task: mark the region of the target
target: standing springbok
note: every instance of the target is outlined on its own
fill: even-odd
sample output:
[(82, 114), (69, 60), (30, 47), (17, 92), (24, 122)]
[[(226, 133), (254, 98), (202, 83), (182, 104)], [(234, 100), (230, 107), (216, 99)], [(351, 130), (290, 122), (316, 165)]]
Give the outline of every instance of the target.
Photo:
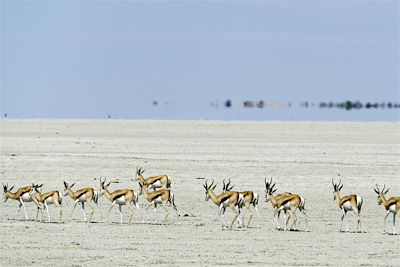
[[(278, 221), (276, 217), (278, 215), (279, 220), (279, 214), (282, 210), (286, 214), (288, 211), (288, 217), (284, 221), (284, 230), (295, 228), (292, 229), (296, 230), (297, 224), (297, 220), (298, 220), (296, 212), (297, 208), (303, 214), (306, 224), (306, 231), (308, 231), (308, 217), (305, 211), (305, 200), (301, 195), (294, 194), (287, 192), (274, 196), (273, 193), (275, 193), (277, 189), (275, 187), (276, 183), (272, 184), (272, 177), (268, 183), (265, 177), (265, 184), (266, 188), (265, 192), (266, 202), (270, 201), (274, 210), (273, 218), (277, 226), (278, 230), (280, 230), (280, 226)], [(289, 228), (287, 227), (289, 220), (293, 216), (293, 222)]]
[(143, 169), (137, 167), (136, 171), (135, 180), (139, 182), (150, 189), (159, 189), (157, 188), (169, 189), (171, 186), (171, 182), (170, 178), (166, 175), (162, 175), (147, 177), (149, 178), (144, 178), (143, 174), (145, 170), (141, 170)]
[(343, 221), (346, 220), (346, 229), (347, 233), (349, 231), (348, 222), (346, 216), (347, 212), (349, 211), (353, 211), (357, 217), (358, 218), (357, 223), (357, 228), (356, 232), (361, 232), (361, 219), (360, 215), (361, 209), (363, 202), (363, 200), (361, 196), (353, 194), (354, 195), (349, 195), (342, 197), (340, 197), (340, 191), (343, 187), (343, 185), (340, 180), (338, 184), (334, 183), (333, 179), (332, 178), (332, 183), (334, 191), (334, 199), (336, 202), (339, 208), (342, 210), (343, 214), (341, 219), (341, 223), (340, 232), (342, 232)]
[(140, 190), (140, 194), (142, 194), (149, 203), (146, 208), (147, 209), (152, 205), (160, 204), (162, 205), (165, 212), (165, 217), (163, 221), (163, 223), (165, 223), (169, 214), (167, 206), (168, 203), (170, 203), (177, 214), (179, 216), (176, 205), (175, 206), (174, 200), (174, 196), (173, 192), (169, 189), (162, 189), (154, 191), (149, 192), (147, 186), (140, 181), (139, 182)]
[[(259, 216), (258, 206), (259, 196), (256, 192), (250, 191), (241, 191), (243, 192), (238, 192), (243, 199), (244, 200), (239, 203), (241, 204), (239, 208), (239, 216), (241, 215), (243, 206), (245, 206), (250, 215), (247, 223), (247, 227), (245, 224), (243, 226), (247, 228), (249, 227), (251, 220), (253, 216), (253, 213), (250, 207), (252, 204), (256, 212), (256, 215)], [(230, 178), (226, 184), (224, 178), (223, 183), (223, 188), (222, 192), (226, 192), (232, 190), (234, 186), (230, 186), (231, 182)], [(243, 224), (245, 220), (245, 214), (243, 211)]]
[(85, 223), (86, 221), (87, 223), (85, 208), (85, 202), (90, 207), (91, 211), (89, 221), (90, 223), (94, 212), (94, 210), (91, 204), (92, 199), (98, 207), (98, 193), (92, 188), (83, 188), (78, 190), (74, 192), (73, 193), (72, 188), (75, 184), (70, 185), (66, 182), (64, 180), (64, 196), (69, 195), (74, 202), (74, 205), (70, 216), (72, 221), (74, 211), (76, 206), (80, 201), (81, 204)]
[(19, 188), (15, 193), (11, 192), (11, 191), (14, 187), (9, 188), (8, 185), (3, 183), (3, 187), (4, 193), (3, 191), (4, 202), (5, 202), (9, 199), (15, 200), (19, 202), (19, 205), (16, 216), (18, 217), (19, 212), (22, 206), (24, 210), (25, 215), (25, 219), (28, 220), (28, 217), (25, 206), (24, 202), (31, 202), (33, 201), (36, 205), (37, 206), (41, 204), (36, 201), (37, 200), (32, 199), (32, 193), (35, 188), (40, 191), (43, 184), (39, 185), (36, 185), (32, 183), (32, 185), (27, 186)]
[(101, 178), (100, 179), (100, 186), (99, 193), (100, 191), (100, 196), (105, 195), (107, 199), (111, 202), (111, 205), (108, 212), (108, 223), (110, 220), (110, 213), (115, 204), (119, 204), (120, 222), (121, 223), (123, 222), (122, 215), (122, 205), (127, 205), (129, 212), (130, 212), (129, 223), (130, 224), (132, 219), (133, 213), (133, 206), (136, 207), (140, 214), (141, 216), (141, 214), (138, 202), (138, 194), (137, 194), (131, 189), (124, 189), (116, 190), (112, 192), (109, 192), (108, 187), (111, 183), (105, 184), (106, 180), (105, 178), (103, 182)]
[[(240, 208), (243, 204), (242, 201), (244, 201), (238, 192), (234, 192), (230, 191), (224, 192), (219, 195), (215, 195), (214, 191), (217, 185), (216, 183), (214, 186), (214, 180), (212, 180), (212, 184), (208, 185), (208, 179), (203, 186), (205, 190), (205, 201), (207, 201), (211, 198), (215, 205), (217, 205), (220, 209), (218, 214), (218, 218), (222, 223), (222, 227), (227, 227), (225, 228), (231, 229), (235, 221), (238, 219), (240, 224), (243, 225), (243, 224), (240, 220), (239, 216)], [(230, 207), (234, 213), (234, 215), (231, 223), (229, 227), (224, 221), (223, 218), (226, 207)]]
[[(48, 205), (53, 204), (59, 209), (60, 213), (60, 223), (63, 223), (63, 218), (62, 199), (63, 197), (61, 192), (59, 191), (53, 191), (45, 193), (42, 194), (35, 186), (32, 196), (32, 200), (36, 200), (35, 203), (37, 202), (43, 204), (45, 210), (46, 210), (48, 218), (48, 222), (50, 223), (51, 222), (48, 208)], [(42, 219), (43, 221), (43, 207), (38, 205), (37, 208), (36, 220), (37, 220), (40, 210)]]
[(395, 222), (396, 215), (399, 213), (400, 209), (400, 197), (392, 197), (388, 199), (385, 198), (385, 194), (387, 194), (390, 188), (388, 188), (385, 192), (385, 184), (382, 190), (381, 191), (376, 183), (376, 189), (373, 190), (378, 194), (378, 205), (384, 204), (383, 205), (386, 210), (386, 214), (384, 218), (384, 227), (383, 232), (386, 233), (386, 222), (387, 218), (390, 213), (393, 213), (393, 235), (397, 234), (396, 233)]

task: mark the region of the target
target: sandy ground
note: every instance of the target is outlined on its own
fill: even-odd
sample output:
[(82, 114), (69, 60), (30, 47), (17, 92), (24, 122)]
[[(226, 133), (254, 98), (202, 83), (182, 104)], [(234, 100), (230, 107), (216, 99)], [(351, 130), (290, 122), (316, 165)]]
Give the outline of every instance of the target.
[[(160, 224), (163, 214), (160, 208), (156, 214), (152, 209), (143, 211), (143, 220), (135, 210), (133, 224), (127, 224), (127, 212), (124, 206), (124, 224), (119, 224), (118, 208), (111, 213), (112, 223), (102, 223), (99, 212), (95, 211), (93, 223), (83, 223), (81, 209), (76, 209), (73, 220), (69, 217), (72, 207), (71, 199), (64, 197), (65, 224), (55, 223), (59, 216), (54, 206), (50, 207), (53, 224), (34, 222), (35, 209), (32, 203), (26, 204), (30, 221), (24, 221), (23, 211), (16, 218), (17, 202), (9, 200), (0, 204), (0, 266), (54, 265), (60, 266), (151, 265), (220, 265), (357, 266), (400, 266), (400, 235), (383, 235), (384, 208), (377, 205), (377, 197), (373, 190), (375, 183), (390, 185), (389, 196), (400, 195), (400, 124), (391, 123), (256, 122), (112, 121), (94, 121), (2, 120), (1, 125), (1, 182), (22, 186), (32, 182), (44, 184), (44, 191), (62, 190), (62, 181), (77, 182), (76, 187), (90, 186), (98, 189), (99, 185), (96, 177), (105, 176), (111, 179), (119, 179), (122, 183), (110, 185), (112, 189), (133, 187), (137, 191), (139, 185), (130, 181), (134, 174), (136, 166), (144, 166), (146, 175), (167, 174), (172, 178), (172, 186), (180, 217), (171, 211), (168, 224)], [(202, 182), (197, 177), (213, 178), (219, 183), (217, 191), (221, 190), (222, 178), (231, 178), (237, 190), (254, 190), (260, 194), (260, 216), (254, 218), (250, 229), (223, 230), (217, 218), (218, 208), (211, 201), (205, 202)], [(276, 230), (270, 203), (264, 203), (264, 177), (273, 177), (277, 184), (278, 192), (289, 191), (300, 194), (305, 198), (310, 218), (310, 231), (286, 232)], [(342, 194), (358, 193), (364, 198), (362, 221), (363, 233), (354, 233), (357, 224), (354, 216), (350, 216), (350, 233), (339, 233), (341, 212), (333, 200), (331, 181), (339, 173), (344, 175)], [(100, 202), (101, 211), (106, 214), (109, 204), (103, 197)], [(387, 221), (387, 229), (391, 232), (392, 215)], [(231, 220), (232, 212), (226, 211), (225, 220)], [(400, 232), (400, 221), (398, 217), (397, 231)], [(140, 199), (141, 208), (146, 200)], [(304, 223), (300, 223), (300, 229), (304, 229)]]

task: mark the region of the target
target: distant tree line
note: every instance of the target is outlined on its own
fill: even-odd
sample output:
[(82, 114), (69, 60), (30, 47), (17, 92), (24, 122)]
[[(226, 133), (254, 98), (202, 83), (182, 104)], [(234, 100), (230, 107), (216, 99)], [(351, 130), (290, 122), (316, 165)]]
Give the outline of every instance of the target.
[[(365, 109), (396, 109), (400, 108), (400, 103), (392, 102), (369, 102), (363, 103), (359, 101), (352, 101), (349, 100), (341, 102), (321, 102), (317, 104), (306, 101), (299, 104), (301, 108), (317, 107), (325, 109), (326, 108), (333, 108), (349, 110), (356, 109), (354, 110)], [(292, 107), (292, 103), (290, 102), (285, 105), (281, 102), (266, 103), (266, 102), (262, 100), (256, 101), (248, 100), (242, 101), (242, 107), (247, 108), (273, 108)], [(224, 102), (224, 106), (227, 108), (233, 107), (233, 102), (229, 99)]]

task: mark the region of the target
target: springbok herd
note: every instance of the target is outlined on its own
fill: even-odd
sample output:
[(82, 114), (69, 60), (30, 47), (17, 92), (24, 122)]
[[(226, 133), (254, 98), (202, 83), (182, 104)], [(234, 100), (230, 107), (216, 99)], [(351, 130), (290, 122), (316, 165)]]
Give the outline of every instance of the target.
[[(50, 219), (48, 205), (53, 204), (60, 210), (60, 222), (63, 222), (62, 198), (67, 195), (73, 200), (74, 204), (71, 214), (71, 219), (78, 202), (81, 206), (85, 222), (91, 222), (94, 211), (92, 201), (99, 207), (99, 197), (104, 195), (111, 203), (108, 212), (108, 222), (113, 207), (118, 203), (120, 216), (120, 220), (122, 224), (122, 206), (127, 205), (130, 214), (128, 223), (131, 223), (135, 207), (141, 215), (138, 199), (142, 194), (148, 203), (146, 209), (153, 205), (156, 210), (158, 204), (163, 206), (165, 216), (162, 222), (166, 222), (169, 213), (168, 206), (170, 206), (178, 213), (174, 200), (174, 194), (171, 189), (171, 179), (166, 175), (161, 175), (144, 178), (142, 168), (137, 168), (134, 181), (138, 182), (140, 189), (138, 193), (131, 189), (121, 189), (110, 192), (108, 188), (112, 182), (107, 182), (101, 178), (98, 192), (92, 188), (83, 188), (73, 191), (74, 184), (69, 184), (64, 181), (64, 191), (54, 191), (42, 193), (42, 185), (34, 184), (20, 188), (16, 191), (12, 192), (14, 185), (10, 189), (8, 185), (3, 183), (4, 201), (11, 199), (19, 202), (17, 217), (22, 206), (28, 220), (24, 202), (35, 202), (37, 209), (35, 221), (38, 221), (39, 211), (41, 215), (40, 221), (43, 221), (43, 210), (47, 212), (48, 222)], [(247, 228), (250, 224), (253, 214), (252, 208), (259, 214), (258, 208), (259, 196), (255, 191), (246, 191), (240, 192), (232, 191), (231, 180), (223, 181), (222, 193), (218, 194), (214, 192), (217, 185), (213, 181), (206, 180), (203, 186), (205, 190), (205, 201), (211, 199), (219, 208), (218, 218), (222, 222), (222, 226), (231, 230), (236, 220), (237, 226)], [(279, 216), (283, 212), (284, 230), (297, 230), (297, 209), (302, 214), (306, 223), (306, 231), (308, 231), (308, 217), (306, 213), (305, 200), (302, 196), (288, 192), (276, 194), (277, 189), (271, 179), (265, 179), (265, 201), (270, 202), (274, 210), (273, 217), (278, 229), (282, 229), (279, 223)], [(332, 178), (334, 200), (342, 212), (340, 232), (342, 231), (343, 221), (346, 221), (346, 231), (350, 231), (346, 217), (347, 211), (353, 211), (357, 218), (357, 232), (361, 231), (361, 219), (360, 215), (363, 202), (361, 195), (354, 194), (341, 197), (340, 192), (343, 187), (341, 180), (336, 184)], [(386, 211), (384, 221), (383, 232), (386, 232), (386, 221), (389, 214), (393, 212), (393, 229), (392, 234), (396, 234), (395, 223), (396, 216), (400, 210), (400, 197), (392, 197), (387, 200), (385, 196), (389, 190), (385, 186), (381, 189), (376, 185), (375, 191), (377, 195), (379, 205), (383, 204)], [(230, 225), (226, 224), (223, 218), (225, 212), (228, 207), (232, 210), (234, 215)], [(86, 217), (85, 204), (90, 208), (90, 216), (88, 221)], [(246, 213), (250, 214), (245, 224)], [(292, 219), (292, 224), (288, 227), (290, 219)], [(103, 222), (104, 217), (99, 208)]]

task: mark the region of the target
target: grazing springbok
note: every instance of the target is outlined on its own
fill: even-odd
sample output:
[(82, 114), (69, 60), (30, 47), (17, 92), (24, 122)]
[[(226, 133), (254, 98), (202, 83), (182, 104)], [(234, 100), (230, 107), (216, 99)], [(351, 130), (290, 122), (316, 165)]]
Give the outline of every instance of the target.
[(63, 220), (62, 215), (63, 217), (62, 200), (63, 196), (61, 192), (59, 191), (53, 191), (45, 193), (41, 193), (35, 186), (33, 194), (32, 195), (32, 199), (37, 201), (34, 202), (37, 203), (41, 203), (42, 205), (38, 205), (37, 208), (36, 220), (38, 219), (39, 211), (41, 212), (41, 216), (43, 221), (43, 210), (42, 204), (43, 206), (47, 213), (49, 223), (51, 222), (48, 207), (48, 205), (53, 204), (59, 209), (60, 213), (60, 223), (63, 223)]
[(346, 216), (347, 212), (349, 211), (353, 211), (357, 217), (358, 218), (357, 223), (357, 228), (356, 232), (361, 232), (361, 216), (360, 218), (361, 209), (363, 202), (363, 200), (361, 196), (353, 194), (354, 195), (349, 195), (342, 197), (340, 197), (340, 191), (343, 187), (343, 185), (340, 180), (338, 184), (334, 183), (333, 179), (332, 178), (332, 183), (334, 191), (334, 199), (336, 202), (338, 206), (342, 211), (343, 214), (341, 219), (341, 223), (340, 232), (342, 232), (343, 221), (346, 220), (346, 229), (347, 233), (349, 231), (348, 222)]
[(130, 212), (129, 223), (130, 225), (133, 215), (133, 207), (136, 207), (140, 214), (141, 216), (141, 214), (138, 202), (138, 194), (137, 194), (131, 189), (124, 189), (116, 190), (112, 192), (109, 192), (108, 187), (111, 183), (105, 184), (106, 180), (105, 178), (103, 182), (101, 178), (100, 179), (100, 186), (99, 193), (100, 191), (100, 196), (105, 195), (107, 199), (111, 202), (111, 205), (108, 212), (108, 223), (110, 220), (110, 213), (115, 204), (119, 204), (120, 222), (121, 223), (123, 222), (122, 215), (122, 205), (127, 205), (129, 212)]
[(14, 187), (9, 188), (8, 185), (3, 183), (3, 187), (4, 193), (3, 191), (4, 202), (5, 202), (9, 199), (15, 200), (19, 202), (19, 205), (16, 216), (18, 217), (19, 212), (22, 206), (24, 210), (25, 215), (25, 219), (28, 220), (28, 217), (25, 206), (24, 202), (32, 202), (32, 201), (37, 205), (35, 206), (40, 206), (40, 204), (36, 200), (32, 199), (32, 193), (35, 188), (40, 191), (43, 184), (39, 185), (36, 185), (32, 183), (32, 185), (27, 186), (19, 188), (15, 193), (11, 192), (11, 191)]
[(94, 212), (94, 210), (91, 204), (92, 199), (98, 207), (98, 193), (92, 188), (83, 188), (78, 190), (74, 192), (73, 193), (72, 188), (75, 184), (70, 185), (66, 182), (64, 180), (64, 196), (69, 195), (72, 200), (74, 201), (74, 205), (70, 216), (72, 221), (74, 211), (76, 206), (80, 201), (81, 204), (85, 223), (86, 221), (87, 223), (85, 208), (85, 202), (90, 207), (91, 211), (89, 221), (90, 223)]
[[(277, 188), (275, 188), (276, 183), (272, 184), (272, 177), (268, 183), (265, 177), (265, 184), (266, 188), (265, 192), (266, 202), (270, 201), (273, 208), (274, 208), (274, 212), (273, 217), (279, 231), (280, 230), (280, 226), (278, 221), (276, 217), (278, 215), (279, 220), (279, 214), (282, 210), (286, 215), (286, 211), (288, 213), (288, 217), (283, 221), (285, 221), (284, 226), (284, 231), (292, 229), (296, 230), (297, 226), (297, 220), (298, 220), (296, 212), (297, 208), (303, 214), (306, 224), (306, 231), (308, 231), (308, 217), (305, 212), (305, 200), (301, 195), (294, 194), (287, 192), (274, 196), (273, 194), (276, 192)], [(293, 216), (293, 222), (290, 227), (287, 227), (289, 220)]]
[[(256, 215), (259, 216), (258, 206), (259, 196), (256, 192), (250, 191), (241, 191), (243, 192), (238, 192), (243, 199), (244, 200), (240, 202), (241, 206), (239, 208), (239, 215), (241, 215), (242, 213), (243, 206), (246, 208), (250, 215), (248, 220), (247, 225), (243, 225), (244, 227), (248, 228), (250, 224), (251, 220), (253, 216), (253, 213), (250, 207), (252, 205), (256, 211)], [(231, 191), (233, 189), (234, 185), (230, 186), (231, 182), (230, 178), (226, 184), (224, 178), (223, 183), (223, 192)], [(243, 211), (243, 222), (244, 224), (245, 218), (245, 214)]]
[(173, 192), (169, 189), (162, 189), (154, 191), (149, 192), (148, 189), (147, 185), (143, 184), (140, 180), (139, 182), (140, 190), (140, 195), (142, 194), (149, 203), (146, 208), (147, 209), (152, 205), (160, 204), (162, 205), (165, 212), (165, 216), (163, 222), (164, 223), (165, 223), (169, 214), (167, 206), (169, 202), (173, 208), (176, 212), (178, 216), (179, 216), (176, 205), (175, 206), (174, 200), (174, 196)]
[(378, 205), (384, 204), (383, 205), (386, 210), (386, 214), (384, 218), (384, 227), (383, 232), (386, 233), (386, 222), (387, 218), (390, 213), (393, 213), (393, 235), (397, 234), (396, 233), (395, 222), (396, 215), (399, 213), (400, 209), (400, 197), (392, 197), (388, 199), (385, 198), (385, 194), (387, 194), (390, 188), (388, 188), (385, 192), (385, 184), (382, 190), (379, 189), (378, 185), (376, 185), (376, 189), (373, 190), (378, 194)]
[[(238, 219), (240, 224), (243, 225), (243, 224), (240, 220), (239, 216), (240, 208), (243, 204), (244, 199), (238, 192), (234, 192), (230, 191), (224, 192), (219, 195), (215, 195), (214, 191), (217, 185), (216, 183), (214, 186), (214, 180), (212, 180), (212, 184), (208, 185), (208, 180), (206, 180), (205, 184), (203, 184), (205, 191), (205, 201), (207, 201), (211, 198), (215, 205), (217, 205), (220, 209), (218, 214), (218, 218), (222, 223), (222, 227), (227, 227), (225, 228), (231, 229), (235, 221)], [(234, 215), (231, 223), (229, 226), (224, 222), (223, 218), (226, 207), (230, 207), (234, 213)]]
[(137, 167), (136, 171), (135, 180), (139, 182), (150, 189), (160, 189), (158, 188), (169, 189), (171, 186), (171, 182), (170, 178), (166, 175), (162, 175), (147, 177), (149, 178), (144, 178), (143, 174), (145, 170), (141, 170), (143, 169)]

